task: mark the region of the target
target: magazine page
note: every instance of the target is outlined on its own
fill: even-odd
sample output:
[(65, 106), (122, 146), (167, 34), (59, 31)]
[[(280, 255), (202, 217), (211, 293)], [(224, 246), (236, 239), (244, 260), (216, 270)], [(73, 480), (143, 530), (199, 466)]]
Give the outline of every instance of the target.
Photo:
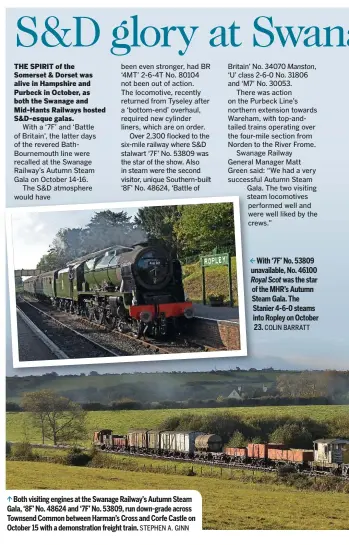
[(279, 538), (292, 539), (291, 530), (302, 531), (300, 539), (316, 539), (320, 530), (342, 531), (338, 538), (349, 537), (349, 447), (348, 224), (348, 81), (349, 13), (347, 8), (284, 7), (167, 7), (99, 6), (73, 7), (64, 2), (53, 7), (9, 7), (6, 11), (6, 257), (3, 270), (6, 281), (6, 480), (2, 510), (4, 531), (9, 540), (34, 539), (38, 543), (84, 540), (85, 544), (110, 539), (155, 541), (209, 539), (209, 530), (249, 542), (274, 537), (258, 531), (283, 531)]

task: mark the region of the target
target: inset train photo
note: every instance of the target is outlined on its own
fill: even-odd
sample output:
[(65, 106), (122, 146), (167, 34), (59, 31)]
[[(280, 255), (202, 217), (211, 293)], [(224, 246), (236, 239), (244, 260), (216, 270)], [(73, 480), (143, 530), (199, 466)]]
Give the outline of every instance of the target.
[(7, 219), (14, 366), (23, 367), (61, 364), (65, 365), (122, 361), (145, 361), (239, 355), (246, 355), (246, 345), (239, 204), (238, 198), (158, 201), (151, 204), (136, 203), (131, 206), (115, 204), (73, 207), (54, 207), (17, 209), (10, 212)]

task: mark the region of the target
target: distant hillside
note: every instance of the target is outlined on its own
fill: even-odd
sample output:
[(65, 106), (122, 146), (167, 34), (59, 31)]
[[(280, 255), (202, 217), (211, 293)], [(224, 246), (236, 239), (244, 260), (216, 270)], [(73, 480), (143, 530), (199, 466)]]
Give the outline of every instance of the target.
[(277, 376), (285, 371), (246, 371), (233, 370), (229, 371), (213, 371), (206, 373), (147, 373), (107, 375), (98, 375), (92, 371), (92, 376), (78, 375), (59, 376), (54, 373), (48, 373), (42, 376), (12, 377), (7, 377), (7, 400), (19, 403), (23, 393), (43, 389), (51, 389), (80, 403), (97, 402), (107, 404), (118, 399), (129, 398), (144, 402), (152, 402), (168, 400), (179, 401), (190, 399), (216, 399), (220, 396), (226, 397), (235, 389), (242, 388), (251, 392), (260, 390), (263, 386), (268, 389), (268, 394), (274, 390)]

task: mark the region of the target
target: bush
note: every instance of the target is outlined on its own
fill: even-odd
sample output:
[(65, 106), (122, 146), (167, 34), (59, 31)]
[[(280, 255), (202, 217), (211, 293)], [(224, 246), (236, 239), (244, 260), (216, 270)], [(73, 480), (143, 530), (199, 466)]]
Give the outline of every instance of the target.
[(119, 400), (112, 403), (111, 408), (113, 410), (140, 410), (143, 408), (143, 404), (139, 401), (126, 398)]
[(333, 476), (327, 476), (325, 477), (320, 479), (313, 483), (313, 489), (321, 492), (332, 491), (339, 491), (343, 490), (343, 481), (341, 478)]
[(90, 411), (101, 411), (108, 410), (111, 408), (107, 405), (103, 405), (102, 403), (96, 402), (91, 402), (87, 403), (83, 403), (81, 406), (83, 410)]
[(349, 484), (344, 484), (343, 487), (343, 492), (347, 494), (349, 494)]
[(31, 445), (27, 442), (23, 441), (23, 442), (16, 444), (12, 446), (12, 457), (16, 458), (20, 458), (26, 461), (33, 461), (39, 459), (39, 456), (33, 453), (33, 450)]
[(109, 455), (98, 451), (89, 464), (88, 463), (89, 467), (98, 468), (121, 469), (129, 471), (137, 471), (140, 467), (137, 462), (137, 461), (127, 456), (125, 457)]
[(231, 447), (241, 448), (246, 446), (248, 441), (245, 437), (239, 430), (235, 431), (232, 437), (229, 441), (228, 446)]
[(301, 423), (287, 423), (283, 425), (276, 428), (269, 438), (270, 442), (275, 443), (279, 443), (283, 444), (287, 447), (292, 448), (307, 448), (311, 449), (313, 445), (312, 441), (313, 441), (312, 433), (307, 429), (303, 427)]
[(6, 457), (10, 457), (12, 452), (12, 448), (10, 443), (8, 442), (6, 442)]
[(314, 481), (309, 477), (301, 473), (296, 473), (292, 472), (294, 473), (285, 474), (282, 480), (286, 485), (292, 486), (300, 490), (313, 488), (314, 484)]
[(291, 475), (289, 474), (294, 474), (297, 472), (295, 467), (292, 465), (285, 464), (278, 467), (277, 472), (278, 472), (278, 476), (282, 478)]
[(67, 454), (65, 460), (65, 461), (67, 465), (76, 466), (86, 466), (92, 459), (92, 455), (82, 451), (81, 449), (77, 447), (73, 447)]

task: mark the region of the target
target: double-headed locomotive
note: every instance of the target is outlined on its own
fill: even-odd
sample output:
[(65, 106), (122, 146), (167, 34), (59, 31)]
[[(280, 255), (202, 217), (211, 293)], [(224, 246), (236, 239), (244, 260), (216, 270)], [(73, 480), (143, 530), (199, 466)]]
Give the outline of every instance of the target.
[(24, 292), (32, 295), (41, 300), (51, 301), (54, 307), (84, 316), (106, 326), (110, 330), (116, 328), (122, 331), (133, 329), (139, 337), (146, 334), (155, 337), (163, 337), (171, 333), (181, 333), (185, 327), (187, 320), (193, 317), (192, 303), (185, 300), (182, 278), (181, 264), (177, 259), (173, 259), (163, 247), (138, 245), (131, 248), (118, 247), (106, 249), (80, 258), (68, 264), (66, 268), (47, 272), (24, 280)]
[(349, 476), (349, 440), (341, 439), (319, 439), (315, 441), (313, 450), (288, 448), (283, 444), (267, 443), (250, 443), (245, 447), (223, 447), (223, 442), (220, 436), (193, 431), (165, 431), (141, 429), (131, 430), (125, 435), (115, 435), (110, 428), (94, 432), (93, 443), (99, 449), (123, 453), (146, 454), (185, 459), (196, 459), (216, 461), (218, 463), (238, 463), (244, 465), (260, 467), (278, 467), (284, 465), (291, 466), (300, 471), (317, 471)]

